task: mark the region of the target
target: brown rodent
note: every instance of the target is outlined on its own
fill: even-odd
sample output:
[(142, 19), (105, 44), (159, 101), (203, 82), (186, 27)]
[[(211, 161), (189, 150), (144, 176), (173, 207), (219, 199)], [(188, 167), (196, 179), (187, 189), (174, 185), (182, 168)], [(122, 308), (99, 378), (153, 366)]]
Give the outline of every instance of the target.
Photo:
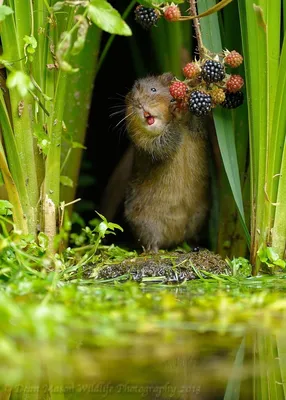
[(193, 116), (189, 113), (176, 112), (169, 91), (169, 86), (173, 76), (167, 73), (159, 76), (150, 76), (136, 81), (133, 87), (126, 97), (126, 115), (127, 131), (132, 143), (133, 150), (133, 163), (125, 195), (124, 211), (125, 217), (131, 228), (135, 237), (146, 251), (156, 252), (160, 249), (173, 247), (185, 241), (197, 242), (207, 217), (210, 205), (210, 196), (207, 130), (208, 123), (207, 118)]

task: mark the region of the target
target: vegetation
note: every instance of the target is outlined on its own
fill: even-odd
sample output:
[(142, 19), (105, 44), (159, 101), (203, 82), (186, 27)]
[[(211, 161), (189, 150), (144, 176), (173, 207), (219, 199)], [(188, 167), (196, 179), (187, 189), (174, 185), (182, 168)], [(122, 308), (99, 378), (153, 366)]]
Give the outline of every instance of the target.
[[(285, 398), (285, 273), (285, 243), (286, 239), (285, 166), (284, 66), (285, 62), (285, 2), (281, 0), (233, 1), (198, 0), (196, 11), (193, 2), (174, 1), (181, 8), (180, 17), (174, 8), (145, 35), (153, 46), (154, 71), (173, 71), (178, 80), (184, 80), (183, 68), (194, 56), (198, 42), (215, 55), (235, 48), (245, 59), (237, 70), (247, 84), (244, 90), (246, 102), (234, 110), (218, 107), (213, 110), (217, 136), (212, 136), (216, 170), (210, 231), (211, 249), (222, 255), (228, 267), (219, 274), (212, 273), (183, 258), (189, 248), (178, 248), (179, 261), (168, 252), (160, 251), (158, 259), (168, 261), (175, 276), (188, 267), (196, 279), (189, 282), (180, 277), (172, 282), (164, 276), (140, 276), (135, 283), (129, 271), (121, 276), (98, 279), (100, 269), (129, 261), (131, 266), (139, 259), (137, 251), (103, 243), (106, 236), (115, 234), (122, 228), (99, 214), (87, 224), (79, 215), (71, 212), (74, 203), (92, 92), (92, 85), (116, 35), (126, 36), (136, 55), (134, 63), (139, 75), (145, 73), (142, 54), (132, 39), (130, 26), (124, 21), (137, 4), (163, 11), (161, 1), (128, 1), (122, 17), (106, 0), (0, 0), (1, 67), (0, 72), (0, 124), (2, 140), (0, 147), (1, 191), (0, 210), (0, 353), (1, 360), (0, 399), (65, 399), (82, 398), (85, 389), (93, 399), (96, 392), (117, 400), (126, 398), (126, 392), (139, 399), (144, 395), (182, 398), (182, 390), (205, 396), (218, 390), (218, 398), (230, 399), (247, 398)], [(120, 392), (117, 383), (126, 381), (130, 384)], [(102, 43), (103, 31), (110, 33), (109, 39)], [(199, 27), (194, 17), (196, 13), (202, 14)], [(192, 20), (198, 41), (193, 40)], [(94, 382), (111, 385), (94, 387)], [(172, 369), (163, 369), (169, 362)]]
[[(102, 0), (85, 1), (9, 0), (0, 6), (1, 26), (1, 42), (3, 51), (1, 57), (2, 72), (1, 77), (0, 110), (3, 145), (1, 149), (0, 164), (8, 200), (12, 206), (14, 229), (35, 238), (38, 232), (47, 237), (50, 251), (57, 251), (54, 240), (62, 224), (65, 208), (73, 199), (77, 182), (81, 150), (83, 145), (92, 91), (92, 84), (95, 77), (102, 28), (112, 34), (131, 35), (131, 30), (118, 13), (110, 4)], [(2, 204), (3, 215), (11, 214), (11, 206), (6, 202)], [(64, 189), (61, 196), (61, 187), (75, 188), (69, 192)]]
[[(217, 137), (224, 169), (218, 168), (219, 193), (213, 193), (216, 200), (213, 218), (217, 223), (212, 224), (212, 233), (219, 241), (213, 244), (213, 249), (227, 255), (249, 255), (254, 268), (253, 272), (257, 274), (261, 264), (265, 264), (266, 253), (272, 253), (280, 266), (284, 268), (286, 238), (285, 228), (284, 174), (285, 127), (283, 110), (284, 94), (283, 66), (284, 60), (284, 28), (283, 3), (278, 0), (272, 5), (266, 0), (255, 5), (243, 0), (229, 4), (212, 0), (202, 0), (197, 3), (198, 11), (202, 16), (206, 10), (211, 10), (220, 5), (227, 5), (220, 14), (215, 13), (200, 20), (200, 26), (194, 21), (199, 53), (196, 57), (203, 59), (205, 48), (215, 55), (221, 55), (223, 50), (234, 49), (243, 54), (245, 62), (238, 70), (246, 82), (246, 93), (247, 104), (231, 112), (216, 107), (213, 111)], [(184, 47), (181, 32), (177, 29), (174, 41)], [(188, 17), (181, 16), (176, 24), (184, 24)], [(193, 1), (190, 1), (190, 9), (194, 16), (196, 12)], [(236, 205), (236, 210), (230, 195), (229, 186)], [(173, 67), (166, 62), (164, 67)], [(262, 49), (257, 45), (261, 41)], [(178, 79), (182, 76), (177, 74)]]

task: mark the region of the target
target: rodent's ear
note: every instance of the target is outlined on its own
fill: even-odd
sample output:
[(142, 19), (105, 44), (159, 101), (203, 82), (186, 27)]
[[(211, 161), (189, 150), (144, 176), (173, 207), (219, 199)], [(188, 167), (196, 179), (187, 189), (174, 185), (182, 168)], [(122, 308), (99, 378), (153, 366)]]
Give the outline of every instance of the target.
[(160, 78), (161, 82), (165, 85), (169, 85), (174, 78), (174, 75), (172, 73), (168, 72), (165, 73), (161, 75), (160, 74)]

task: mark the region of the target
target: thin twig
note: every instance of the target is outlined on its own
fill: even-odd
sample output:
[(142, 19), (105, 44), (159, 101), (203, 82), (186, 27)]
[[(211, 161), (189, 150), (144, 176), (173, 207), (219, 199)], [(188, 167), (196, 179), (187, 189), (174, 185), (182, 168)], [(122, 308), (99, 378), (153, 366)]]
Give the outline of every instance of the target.
[[(203, 43), (201, 32), (199, 19), (198, 18), (194, 18), (193, 20), (195, 32), (196, 37), (198, 46), (198, 50), (200, 58), (203, 58), (205, 53), (205, 49)], [(190, 12), (192, 16), (196, 16), (198, 15), (196, 5), (196, 0), (189, 0), (190, 6)]]

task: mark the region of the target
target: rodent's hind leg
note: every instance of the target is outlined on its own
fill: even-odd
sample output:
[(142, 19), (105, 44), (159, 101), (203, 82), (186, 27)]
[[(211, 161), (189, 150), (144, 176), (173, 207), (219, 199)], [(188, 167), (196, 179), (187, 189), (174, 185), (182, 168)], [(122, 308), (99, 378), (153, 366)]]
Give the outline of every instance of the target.
[(159, 247), (156, 245), (153, 244), (151, 245), (152, 244), (148, 245), (146, 249), (145, 250), (144, 246), (142, 246), (145, 253), (157, 254), (159, 250)]
[(204, 228), (206, 219), (208, 213), (208, 209), (202, 207), (198, 212), (194, 213), (190, 219), (189, 220), (186, 231), (185, 240), (187, 240), (189, 244), (190, 242), (194, 245), (192, 246), (197, 246), (199, 243), (202, 236), (202, 229)]
[(138, 239), (138, 243), (142, 246), (144, 253), (150, 253), (154, 254), (158, 253), (158, 252), (161, 247), (163, 242), (162, 237), (162, 231), (160, 228), (159, 224), (154, 221), (144, 220), (144, 221), (136, 219), (136, 222), (132, 221), (132, 226), (134, 234)]

